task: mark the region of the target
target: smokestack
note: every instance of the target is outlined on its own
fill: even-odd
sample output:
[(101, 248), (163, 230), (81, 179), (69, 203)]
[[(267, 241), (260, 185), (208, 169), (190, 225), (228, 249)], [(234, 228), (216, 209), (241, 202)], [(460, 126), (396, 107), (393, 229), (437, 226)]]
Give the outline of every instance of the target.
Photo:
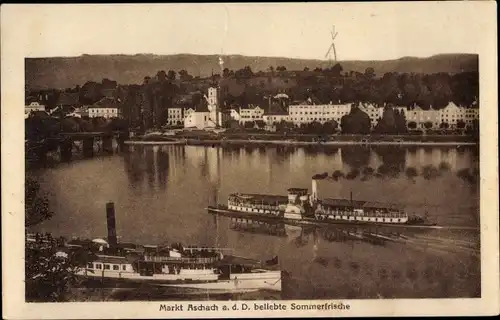
[(108, 235), (108, 242), (110, 246), (115, 246), (117, 243), (116, 227), (115, 218), (115, 214), (114, 203), (110, 202), (106, 204), (107, 223)]
[(350, 193), (350, 200), (351, 210), (354, 210), (353, 203), (352, 194), (352, 190)]
[(317, 180), (313, 178), (312, 181), (311, 199), (313, 202), (317, 201), (318, 197), (317, 184)]

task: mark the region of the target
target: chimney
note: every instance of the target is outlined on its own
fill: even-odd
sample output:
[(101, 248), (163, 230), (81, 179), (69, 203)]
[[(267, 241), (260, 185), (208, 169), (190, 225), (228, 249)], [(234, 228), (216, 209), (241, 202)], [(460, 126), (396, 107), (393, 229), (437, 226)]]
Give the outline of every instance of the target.
[(115, 214), (114, 203), (110, 202), (106, 204), (107, 223), (108, 235), (108, 242), (110, 246), (115, 246), (117, 243), (116, 227), (115, 218)]
[(316, 202), (318, 198), (317, 184), (317, 180), (313, 178), (312, 181), (311, 198), (311, 202)]

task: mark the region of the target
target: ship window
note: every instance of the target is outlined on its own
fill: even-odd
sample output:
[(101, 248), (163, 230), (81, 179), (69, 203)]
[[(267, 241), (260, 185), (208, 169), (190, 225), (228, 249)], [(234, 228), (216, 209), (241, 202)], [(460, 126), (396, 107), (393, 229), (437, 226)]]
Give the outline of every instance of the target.
[(119, 270), (119, 265), (113, 265), (113, 270)]
[(122, 270), (126, 270), (126, 265), (122, 265)]
[(102, 269), (102, 264), (98, 263), (94, 266), (96, 266), (96, 269)]
[(93, 264), (92, 263), (88, 263), (87, 265), (87, 269), (88, 268), (92, 269), (93, 268)]
[(109, 270), (110, 269), (110, 265), (108, 264), (104, 264), (104, 268), (105, 270)]

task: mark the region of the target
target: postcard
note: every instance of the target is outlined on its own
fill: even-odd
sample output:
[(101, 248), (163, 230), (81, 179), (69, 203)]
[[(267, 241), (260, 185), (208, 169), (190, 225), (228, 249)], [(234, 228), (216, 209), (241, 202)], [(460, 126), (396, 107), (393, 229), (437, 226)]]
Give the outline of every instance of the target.
[(497, 44), (495, 2), (430, 2), (135, 4), (2, 5), (2, 270), (4, 318), (15, 319), (302, 317), (441, 315), (493, 315), (499, 313), (499, 273)]

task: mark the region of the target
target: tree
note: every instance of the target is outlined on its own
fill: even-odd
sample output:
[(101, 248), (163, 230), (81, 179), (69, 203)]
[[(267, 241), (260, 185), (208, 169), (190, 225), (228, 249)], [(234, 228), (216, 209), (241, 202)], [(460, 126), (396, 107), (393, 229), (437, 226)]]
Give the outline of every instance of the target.
[(444, 122), (440, 123), (440, 128), (443, 129), (447, 129), (449, 128), (449, 124), (447, 122)]
[(337, 63), (329, 70), (331, 74), (335, 77), (340, 77), (343, 70), (343, 68), (340, 63)]
[(70, 288), (79, 282), (76, 273), (90, 259), (79, 259), (79, 255), (75, 252), (71, 252), (66, 255), (58, 255), (55, 245), (53, 243), (50, 247), (26, 248), (25, 253), (25, 271), (26, 301), (53, 302), (62, 302), (68, 300), (68, 293)]
[(457, 129), (464, 129), (465, 127), (465, 122), (462, 120), (458, 120), (456, 124)]
[(417, 126), (416, 122), (412, 121), (410, 122), (408, 122), (408, 128), (411, 129), (416, 129), (417, 127)]
[(244, 128), (248, 129), (252, 129), (254, 126), (254, 121), (247, 121), (245, 122), (244, 123)]
[(29, 227), (51, 218), (53, 216), (53, 212), (49, 210), (48, 200), (46, 196), (40, 192), (40, 184), (34, 179), (26, 176), (25, 181), (25, 223), (26, 227)]
[(369, 67), (365, 69), (365, 73), (364, 74), (366, 78), (370, 80), (374, 78), (375, 76), (375, 72), (373, 68), (371, 67)]
[(188, 81), (192, 79), (193, 77), (194, 76), (189, 75), (187, 71), (183, 69), (179, 71), (179, 76), (181, 81)]
[(343, 133), (354, 134), (368, 134), (370, 131), (371, 121), (368, 115), (360, 109), (356, 107), (353, 107), (350, 113), (346, 115), (341, 118), (341, 127)]
[(333, 134), (337, 130), (338, 124), (335, 120), (331, 120), (326, 122), (323, 124), (322, 132), (326, 134)]
[(230, 70), (228, 68), (224, 68), (223, 71), (223, 78), (228, 78), (230, 74)]
[[(68, 300), (67, 294), (69, 288), (78, 282), (76, 272), (92, 258), (88, 253), (79, 251), (71, 252), (66, 255), (57, 255), (57, 248), (61, 243), (56, 241), (49, 236), (49, 240), (54, 240), (47, 245), (40, 245), (39, 240), (37, 235), (35, 245), (26, 243), (25, 254), (25, 284), (26, 288), (25, 295), (27, 301), (42, 301), (47, 302), (64, 301)], [(40, 190), (40, 184), (33, 177), (25, 176), (25, 226), (28, 228), (38, 224), (52, 217), (53, 213), (49, 208), (49, 203), (47, 197)]]
[(309, 68), (308, 67), (304, 67), (303, 71), (308, 72), (309, 70)]
[(424, 123), (425, 130), (426, 129), (431, 129), (433, 126), (432, 122), (428, 121)]
[(171, 81), (174, 81), (176, 79), (176, 75), (177, 75), (175, 71), (171, 70), (169, 70), (167, 74), (167, 79)]

